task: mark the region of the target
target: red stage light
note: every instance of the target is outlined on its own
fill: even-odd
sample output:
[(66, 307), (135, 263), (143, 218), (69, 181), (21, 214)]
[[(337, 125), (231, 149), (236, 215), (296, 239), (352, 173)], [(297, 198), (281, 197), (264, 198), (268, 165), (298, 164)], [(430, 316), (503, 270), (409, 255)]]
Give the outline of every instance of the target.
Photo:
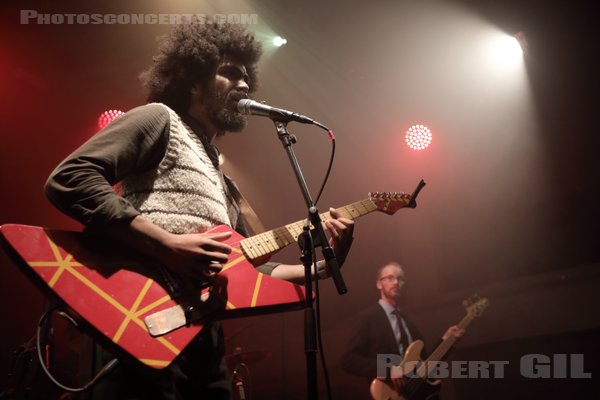
[(99, 116), (98, 121), (98, 125), (99, 129), (103, 129), (105, 127), (112, 121), (120, 116), (124, 114), (125, 113), (119, 110), (109, 110), (104, 112)]
[(428, 147), (432, 140), (432, 135), (430, 130), (426, 126), (422, 125), (414, 125), (410, 127), (406, 133), (405, 139), (408, 146), (415, 150), (422, 150)]

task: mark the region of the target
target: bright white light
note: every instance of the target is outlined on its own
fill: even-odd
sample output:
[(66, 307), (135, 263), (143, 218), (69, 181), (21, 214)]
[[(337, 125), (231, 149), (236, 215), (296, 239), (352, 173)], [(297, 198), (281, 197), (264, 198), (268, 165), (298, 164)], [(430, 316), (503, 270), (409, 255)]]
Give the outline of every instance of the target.
[(515, 37), (506, 35), (495, 37), (490, 46), (490, 56), (495, 63), (499, 65), (515, 65), (522, 59), (523, 51), (519, 43)]
[(407, 145), (411, 148), (415, 150), (422, 150), (428, 147), (432, 140), (432, 134), (430, 130), (424, 125), (418, 124), (410, 127), (406, 133), (405, 138)]
[(277, 37), (273, 38), (273, 43), (276, 47), (280, 47), (285, 44), (287, 43), (287, 41), (286, 39), (279, 36), (275, 36)]

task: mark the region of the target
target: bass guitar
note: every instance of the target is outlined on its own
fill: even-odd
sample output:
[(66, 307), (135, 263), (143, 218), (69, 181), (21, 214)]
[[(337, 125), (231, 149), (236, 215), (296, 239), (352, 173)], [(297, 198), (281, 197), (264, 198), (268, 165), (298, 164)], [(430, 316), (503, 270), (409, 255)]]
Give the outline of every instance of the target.
[[(392, 379), (387, 381), (377, 378), (372, 381), (370, 388), (371, 397), (375, 400), (412, 400), (432, 398), (439, 391), (440, 379), (433, 380), (429, 379), (438, 364), (458, 339), (453, 335), (449, 335), (431, 354), (426, 360), (422, 361), (420, 355), (424, 347), (423, 341), (417, 340), (411, 343), (407, 349), (400, 365), (392, 367), (391, 373)], [(483, 298), (466, 304), (466, 316), (456, 325), (465, 331), (474, 318), (481, 316), (490, 303), (487, 299)]]

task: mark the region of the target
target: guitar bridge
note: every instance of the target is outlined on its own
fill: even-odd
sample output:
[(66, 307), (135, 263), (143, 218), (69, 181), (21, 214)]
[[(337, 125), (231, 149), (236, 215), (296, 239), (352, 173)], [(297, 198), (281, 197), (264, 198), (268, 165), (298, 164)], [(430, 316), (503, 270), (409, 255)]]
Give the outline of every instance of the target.
[(213, 295), (211, 288), (206, 288), (201, 292), (197, 307), (188, 304), (176, 305), (166, 309), (151, 314), (144, 318), (144, 323), (150, 335), (154, 337), (160, 336), (185, 326), (189, 326), (194, 322), (203, 319), (224, 308), (224, 304), (217, 294)]
[(186, 325), (187, 323), (186, 318), (186, 314), (183, 307), (178, 305), (152, 314), (143, 319), (149, 334), (154, 337), (160, 336)]

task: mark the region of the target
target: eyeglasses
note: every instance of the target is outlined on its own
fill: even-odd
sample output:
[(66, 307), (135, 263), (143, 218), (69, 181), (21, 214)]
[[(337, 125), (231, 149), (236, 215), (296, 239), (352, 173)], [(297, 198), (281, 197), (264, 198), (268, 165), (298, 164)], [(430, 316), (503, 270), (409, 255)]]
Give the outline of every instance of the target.
[(381, 281), (384, 280), (384, 281), (391, 282), (397, 282), (400, 284), (404, 284), (405, 282), (403, 277), (401, 276), (389, 275), (387, 275), (378, 279)]

